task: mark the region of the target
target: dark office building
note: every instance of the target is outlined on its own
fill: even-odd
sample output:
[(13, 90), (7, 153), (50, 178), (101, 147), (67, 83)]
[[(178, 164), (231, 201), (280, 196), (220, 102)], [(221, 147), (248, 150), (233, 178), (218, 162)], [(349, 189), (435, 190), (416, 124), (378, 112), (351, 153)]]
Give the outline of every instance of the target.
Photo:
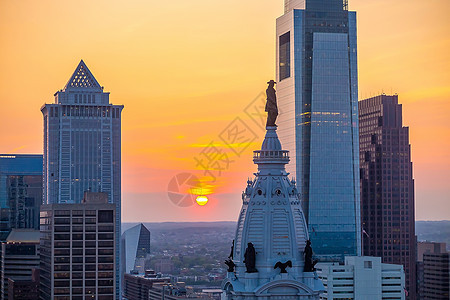
[(40, 234), (38, 230), (30, 229), (13, 229), (5, 241), (1, 243), (1, 258), (0, 281), (1, 286), (0, 291), (0, 299), (5, 300), (10, 299), (13, 295), (18, 293), (17, 286), (12, 296), (10, 293), (10, 285), (9, 281), (13, 280), (15, 282), (27, 282), (31, 283), (36, 277), (34, 269), (39, 268), (40, 258)]
[(39, 300), (39, 269), (32, 269), (32, 280), (14, 280), (10, 278), (8, 280), (8, 300)]
[(359, 130), (360, 152), (361, 202), (361, 217), (363, 232), (362, 237), (363, 255), (381, 257), (383, 263), (400, 264), (404, 266), (406, 278), (406, 288), (409, 294), (408, 299), (416, 299), (416, 249), (414, 203), (414, 181), (412, 177), (412, 166), (409, 139), (409, 128), (402, 126), (402, 106), (398, 102), (398, 96), (379, 95), (359, 102)]
[(42, 203), (43, 173), (43, 155), (36, 155), (0, 154), (0, 240), (4, 242), (12, 228), (26, 228), (39, 229), (39, 208)]
[(116, 204), (108, 203), (108, 194), (86, 192), (82, 203), (47, 204), (41, 207), (41, 237), (40, 286), (40, 300), (64, 300), (68, 299), (77, 300), (87, 299), (106, 300), (119, 299), (116, 295), (116, 271), (115, 248), (118, 244), (115, 239)]
[(449, 299), (449, 283), (450, 277), (449, 254), (446, 250), (446, 243), (420, 242), (417, 245), (418, 254), (417, 258), (418, 278), (418, 299), (424, 300), (433, 299), (443, 300), (444, 299)]

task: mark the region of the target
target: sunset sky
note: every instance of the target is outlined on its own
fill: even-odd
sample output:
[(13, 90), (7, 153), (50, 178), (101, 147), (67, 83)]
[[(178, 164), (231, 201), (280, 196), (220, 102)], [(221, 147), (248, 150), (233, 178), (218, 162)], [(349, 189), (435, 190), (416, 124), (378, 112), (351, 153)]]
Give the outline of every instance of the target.
[[(241, 192), (256, 169), (252, 161), (252, 151), (260, 147), (264, 132), (245, 112), (259, 102), (268, 80), (275, 78), (275, 19), (283, 14), (283, 0), (182, 0), (160, 1), (150, 0), (106, 1), (26, 1), (0, 0), (0, 153), (42, 153), (43, 136), (41, 106), (54, 101), (53, 94), (64, 86), (82, 58), (101, 85), (110, 93), (111, 103), (125, 105), (122, 118), (122, 221), (203, 221), (236, 220), (241, 206)], [(350, 10), (357, 10), (358, 39), (359, 99), (383, 93), (397, 93), (403, 106), (403, 125), (409, 126), (415, 183), (417, 220), (450, 220), (450, 0), (349, 0)], [(178, 207), (168, 197), (168, 185), (173, 177), (184, 172), (210, 183), (202, 192), (211, 200), (204, 206)], [(225, 152), (230, 161), (213, 182), (195, 161), (211, 149)], [(234, 122), (241, 122), (248, 127), (250, 147), (234, 143), (231, 149), (226, 146), (223, 137), (227, 129), (233, 126)]]

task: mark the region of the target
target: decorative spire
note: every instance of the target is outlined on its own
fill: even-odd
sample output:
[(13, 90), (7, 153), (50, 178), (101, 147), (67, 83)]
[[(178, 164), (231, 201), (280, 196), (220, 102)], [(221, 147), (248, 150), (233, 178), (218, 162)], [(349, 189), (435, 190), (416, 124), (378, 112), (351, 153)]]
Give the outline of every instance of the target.
[[(276, 132), (277, 128), (276, 126), (266, 126), (267, 131), (265, 137), (260, 150), (254, 151), (253, 162), (261, 167), (261, 164), (281, 164), (283, 165), (289, 163), (289, 151), (285, 150), (282, 150), (282, 147)], [(284, 165), (282, 168), (284, 169)]]
[(67, 83), (64, 88), (64, 90), (73, 89), (96, 89), (101, 91), (102, 88), (82, 59), (76, 69)]

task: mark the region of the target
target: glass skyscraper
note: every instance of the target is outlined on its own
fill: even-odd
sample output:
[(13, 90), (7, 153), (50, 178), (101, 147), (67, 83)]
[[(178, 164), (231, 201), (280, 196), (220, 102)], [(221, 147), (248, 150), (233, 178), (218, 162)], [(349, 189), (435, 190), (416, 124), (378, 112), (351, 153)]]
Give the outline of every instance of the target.
[(356, 24), (356, 13), (347, 11), (347, 0), (317, 0), (313, 1), (285, 0), (285, 14), (277, 19), (277, 91), (280, 114), (278, 123), (280, 140), (291, 153), (291, 164), (286, 168), (297, 180), (314, 252), (322, 260), (342, 260), (343, 256), (361, 254), (359, 166), (357, 67)]
[(143, 274), (148, 267), (150, 260), (150, 238), (151, 234), (144, 224), (141, 223), (125, 231), (122, 235), (122, 263), (123, 267), (122, 270), (124, 273)]
[[(51, 104), (45, 104), (41, 109), (44, 120), (44, 204), (81, 203), (85, 191), (98, 192), (105, 192), (108, 196), (108, 202), (116, 204), (116, 240), (118, 244), (116, 248), (116, 266), (119, 268), (119, 262), (121, 207), (121, 117), (122, 105), (114, 105), (109, 102), (109, 91), (105, 93), (82, 59), (73, 74), (63, 89), (55, 93), (55, 102)], [(116, 269), (116, 286), (119, 290), (120, 270)], [(117, 291), (117, 295), (121, 294)]]
[(12, 228), (22, 228), (39, 229), (39, 208), (42, 203), (43, 159), (42, 155), (14, 154), (0, 154), (0, 240), (4, 241), (8, 235)]

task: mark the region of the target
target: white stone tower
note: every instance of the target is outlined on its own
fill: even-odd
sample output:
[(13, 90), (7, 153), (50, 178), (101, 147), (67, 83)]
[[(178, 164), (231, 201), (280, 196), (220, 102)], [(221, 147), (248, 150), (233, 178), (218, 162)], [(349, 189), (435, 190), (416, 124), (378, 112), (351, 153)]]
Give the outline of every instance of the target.
[[(283, 149), (276, 133), (277, 127), (267, 127), (267, 132), (260, 151), (254, 151), (254, 162), (259, 166), (254, 181), (249, 180), (245, 191), (242, 196), (243, 203), (237, 227), (233, 252), (233, 261), (236, 266), (234, 272), (228, 272), (227, 276), (222, 285), (224, 299), (319, 299), (319, 294), (325, 290), (322, 283), (314, 272), (304, 272), (304, 258), (303, 253), (308, 237), (308, 232), (295, 181), (287, 179), (289, 174), (285, 170), (285, 166), (289, 161), (289, 151)], [(247, 273), (244, 261), (244, 256), (248, 243), (252, 243), (256, 251), (256, 259), (255, 266), (258, 271), (253, 273)], [(287, 273), (282, 273), (280, 268), (274, 268), (277, 262), (285, 263), (290, 261), (293, 265), (286, 268)]]

